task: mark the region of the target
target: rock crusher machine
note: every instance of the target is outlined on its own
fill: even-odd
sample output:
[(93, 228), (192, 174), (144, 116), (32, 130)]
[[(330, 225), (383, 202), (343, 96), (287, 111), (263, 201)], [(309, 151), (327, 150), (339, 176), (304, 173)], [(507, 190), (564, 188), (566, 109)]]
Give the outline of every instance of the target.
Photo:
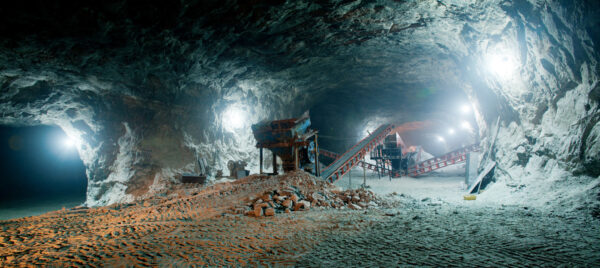
[(421, 150), (421, 146), (415, 146), (407, 147), (398, 133), (393, 133), (385, 137), (384, 143), (377, 146), (370, 154), (370, 158), (376, 161), (376, 165), (379, 176), (387, 174), (391, 177), (399, 177), (403, 175), (407, 175), (409, 167), (415, 165), (420, 162)]
[(273, 155), (273, 173), (268, 174), (277, 175), (277, 155), (282, 161), (282, 167), (285, 172), (301, 169), (312, 172), (317, 176), (320, 176), (319, 162), (318, 131), (309, 129), (311, 122), (307, 111), (301, 117), (281, 120), (269, 121), (265, 121), (252, 125), (252, 131), (257, 142), (256, 147), (260, 149), (259, 156), (260, 174), (263, 174), (263, 149), (269, 149)]

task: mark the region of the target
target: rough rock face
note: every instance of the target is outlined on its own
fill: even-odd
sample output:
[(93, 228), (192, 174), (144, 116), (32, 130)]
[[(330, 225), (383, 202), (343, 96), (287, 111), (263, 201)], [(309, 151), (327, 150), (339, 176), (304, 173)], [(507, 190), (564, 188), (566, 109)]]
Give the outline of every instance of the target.
[[(195, 170), (197, 157), (206, 158), (213, 171), (225, 168), (229, 159), (246, 159), (253, 170), (257, 170), (257, 152), (248, 126), (260, 120), (295, 116), (308, 109), (313, 113), (314, 125), (325, 133), (359, 133), (379, 122), (403, 122), (435, 118), (440, 121), (451, 120), (454, 107), (446, 102), (468, 98), (475, 109), (480, 136), (489, 149), (495, 143), (491, 156), (505, 172), (497, 172), (498, 183), (488, 192), (503, 193), (516, 191), (511, 185), (527, 185), (526, 189), (553, 189), (565, 181), (577, 181), (586, 194), (598, 192), (600, 148), (598, 61), (597, 49), (600, 39), (597, 16), (600, 6), (592, 1), (443, 1), (184, 1), (175, 3), (120, 0), (101, 3), (22, 1), (0, 9), (0, 112), (0, 123), (15, 125), (55, 124), (80, 141), (79, 152), (89, 174), (87, 205), (100, 205), (130, 200), (182, 172)], [(491, 141), (498, 116), (500, 120), (497, 141)], [(232, 114), (243, 114), (242, 123), (234, 124)], [(332, 149), (343, 148), (341, 144), (331, 144)]]

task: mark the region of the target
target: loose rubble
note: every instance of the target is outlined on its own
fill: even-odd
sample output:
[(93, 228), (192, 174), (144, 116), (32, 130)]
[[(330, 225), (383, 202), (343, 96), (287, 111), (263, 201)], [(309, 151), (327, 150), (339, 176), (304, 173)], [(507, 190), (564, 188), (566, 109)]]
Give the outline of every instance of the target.
[(364, 189), (338, 190), (334, 185), (317, 179), (308, 173), (300, 172), (293, 172), (280, 177), (280, 184), (256, 196), (250, 197), (245, 204), (232, 208), (232, 213), (258, 217), (267, 216), (273, 216), (277, 213), (289, 213), (292, 211), (304, 211), (317, 208), (351, 209), (355, 210), (366, 209), (372, 207), (378, 207), (381, 202), (373, 192)]
[[(356, 266), (359, 259), (363, 266), (397, 266), (403, 264), (418, 266), (451, 266), (462, 263), (478, 266), (594, 266), (599, 260), (599, 234), (597, 221), (570, 215), (557, 215), (527, 207), (484, 207), (460, 206), (437, 202), (435, 198), (413, 198), (399, 194), (376, 196), (366, 190), (339, 191), (332, 185), (301, 172), (275, 176), (254, 175), (236, 181), (208, 185), (194, 189), (170, 188), (162, 195), (130, 203), (94, 208), (79, 207), (52, 212), (43, 215), (0, 222), (0, 267), (72, 267), (170, 266), (235, 267), (256, 266), (293, 267)], [(476, 258), (465, 259), (474, 245), (481, 249)], [(255, 208), (255, 203), (260, 218), (242, 215)], [(303, 212), (290, 215), (296, 209)]]

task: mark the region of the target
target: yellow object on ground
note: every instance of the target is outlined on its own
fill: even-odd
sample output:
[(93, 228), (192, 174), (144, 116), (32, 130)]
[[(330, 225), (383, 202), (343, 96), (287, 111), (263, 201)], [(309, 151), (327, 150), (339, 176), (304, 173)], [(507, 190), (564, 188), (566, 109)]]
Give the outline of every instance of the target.
[(464, 195), (463, 198), (464, 196), (464, 200), (476, 200), (476, 195)]

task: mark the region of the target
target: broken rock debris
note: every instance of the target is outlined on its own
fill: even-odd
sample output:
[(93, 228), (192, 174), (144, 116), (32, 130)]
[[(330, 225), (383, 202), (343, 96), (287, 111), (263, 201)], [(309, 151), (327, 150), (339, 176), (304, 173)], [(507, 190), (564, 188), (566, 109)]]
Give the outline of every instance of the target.
[[(379, 202), (375, 195), (370, 191), (362, 189), (347, 190), (341, 191), (331, 184), (327, 182), (319, 180), (307, 173), (301, 172), (294, 172), (279, 176), (279, 185), (275, 185), (260, 194), (249, 198), (245, 205), (237, 206), (231, 209), (231, 213), (258, 217), (267, 216), (273, 216), (277, 213), (289, 213), (293, 211), (305, 211), (314, 208), (331, 208), (340, 209), (347, 208), (355, 210), (366, 209), (370, 207), (377, 207)], [(255, 179), (259, 180), (262, 178), (258, 177)]]

